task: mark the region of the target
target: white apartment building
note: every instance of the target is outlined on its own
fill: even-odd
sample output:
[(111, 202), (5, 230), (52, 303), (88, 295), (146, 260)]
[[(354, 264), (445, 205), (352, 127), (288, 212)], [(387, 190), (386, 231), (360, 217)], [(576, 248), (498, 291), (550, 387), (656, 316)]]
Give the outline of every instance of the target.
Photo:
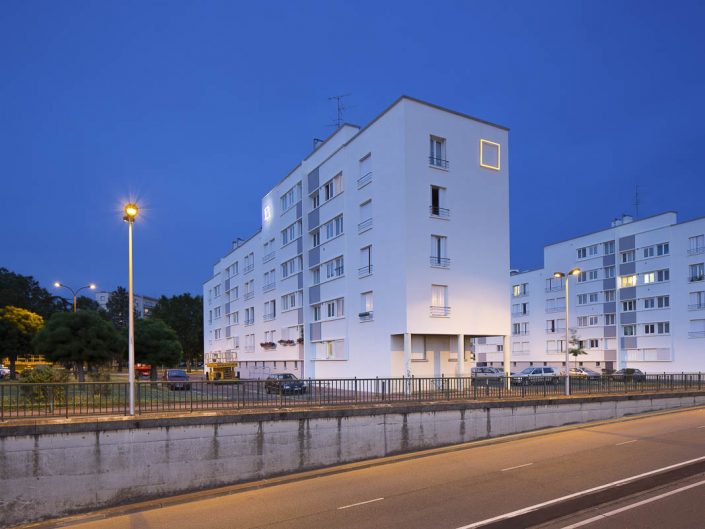
[[(610, 228), (544, 247), (544, 268), (511, 275), (512, 369), (535, 365), (563, 366), (565, 339), (565, 280), (552, 277), (554, 272), (566, 272), (579, 267), (582, 273), (569, 279), (569, 335), (575, 334), (588, 354), (576, 358), (580, 365), (599, 369), (637, 368), (650, 373), (704, 371), (705, 367), (705, 218), (678, 223), (675, 211), (634, 221), (627, 215), (613, 222)], [(500, 360), (492, 352), (492, 340), (488, 340), (481, 361), (491, 363)]]
[[(156, 304), (158, 299), (152, 297), (134, 294), (133, 298), (134, 302), (134, 307), (138, 317), (142, 318), (149, 317)], [(111, 293), (107, 291), (95, 291), (95, 297), (96, 301), (103, 310), (107, 310), (107, 303)]]
[(245, 241), (239, 241), (214, 265), (212, 277), (204, 283), (205, 362), (237, 360), (242, 378), (260, 378), (275, 372), (294, 372), (297, 376), (323, 378), (456, 375), (469, 373), (473, 337), (510, 334), (509, 302), (506, 295), (506, 279), (509, 268), (508, 183), (508, 129), (472, 117), (404, 96), (363, 128), (345, 124), (319, 145), (262, 199), (262, 229)]

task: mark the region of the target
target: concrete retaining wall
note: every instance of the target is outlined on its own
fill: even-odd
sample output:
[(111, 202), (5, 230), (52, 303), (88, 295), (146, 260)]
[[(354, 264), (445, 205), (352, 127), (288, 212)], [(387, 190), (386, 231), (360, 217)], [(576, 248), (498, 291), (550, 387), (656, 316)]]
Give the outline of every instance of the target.
[(454, 403), (362, 409), (325, 410), (229, 415), (208, 415), (73, 422), (21, 424), (6, 423), (0, 427), (0, 526), (6, 526), (144, 499), (270, 477), (281, 474), (555, 426), (620, 417), (631, 414), (705, 404), (705, 392), (672, 395), (584, 398), (566, 400), (481, 403)]

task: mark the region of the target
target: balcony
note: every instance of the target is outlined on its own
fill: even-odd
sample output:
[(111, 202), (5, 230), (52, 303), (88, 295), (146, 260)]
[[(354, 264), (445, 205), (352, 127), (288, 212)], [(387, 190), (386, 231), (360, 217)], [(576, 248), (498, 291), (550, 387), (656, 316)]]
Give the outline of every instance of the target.
[(448, 160), (431, 156), (429, 156), (429, 165), (435, 167), (443, 169), (449, 169), (449, 164)]
[(267, 292), (273, 290), (276, 286), (276, 282), (274, 281), (269, 283), (268, 283), (263, 286), (262, 289), (263, 292)]
[(371, 265), (367, 265), (369, 266), (362, 267), (358, 269), (358, 276), (361, 277), (365, 277), (371, 275), (373, 271), (373, 266)]
[(687, 254), (690, 256), (705, 253), (705, 246), (698, 246), (700, 247), (693, 248), (688, 250)]
[(244, 268), (244, 272), (242, 273), (247, 273), (252, 271), (253, 269), (254, 271), (254, 263), (252, 264), (246, 265)]
[(360, 189), (372, 182), (372, 173), (371, 171), (366, 174), (360, 177), (357, 181), (357, 185), (358, 189)]
[(431, 217), (448, 219), (450, 216), (450, 211), (449, 209), (431, 205), (429, 208), (429, 212)]
[(254, 318), (250, 319), (246, 319), (245, 321), (245, 325), (247, 326), (250, 326), (254, 324), (255, 322)]
[(690, 338), (705, 338), (705, 331), (691, 331), (688, 333), (689, 337)]
[(688, 281), (692, 283), (693, 282), (699, 282), (705, 280), (705, 274), (690, 274), (692, 275), (688, 276)]
[(560, 313), (565, 312), (565, 306), (560, 306), (556, 307), (549, 307), (545, 309), (545, 312), (548, 313)]
[(254, 296), (254, 291), (250, 291), (245, 293), (244, 298), (246, 300), (252, 299)]
[(363, 312), (359, 312), (359, 318), (360, 322), (362, 322), (373, 321), (374, 317), (373, 316), (373, 311), (367, 311)]
[(705, 302), (700, 303), (692, 304), (688, 305), (688, 309), (691, 310), (698, 310), (705, 309)]
[(449, 306), (430, 306), (430, 317), (449, 317), (451, 309)]
[(528, 316), (529, 314), (529, 310), (525, 310), (527, 311), (519, 312), (512, 312), (511, 315), (513, 317), (519, 317)]
[(274, 320), (276, 316), (275, 313), (269, 313), (263, 315), (263, 320), (266, 321), (270, 321)]
[(434, 256), (430, 256), (430, 264), (432, 267), (443, 268), (450, 268), (450, 259), (446, 257)]
[(374, 219), (370, 218), (365, 220), (358, 224), (358, 233), (361, 233), (370, 229), (373, 227), (373, 220)]
[(268, 253), (262, 258), (262, 263), (265, 263), (274, 259), (277, 252), (273, 251)]

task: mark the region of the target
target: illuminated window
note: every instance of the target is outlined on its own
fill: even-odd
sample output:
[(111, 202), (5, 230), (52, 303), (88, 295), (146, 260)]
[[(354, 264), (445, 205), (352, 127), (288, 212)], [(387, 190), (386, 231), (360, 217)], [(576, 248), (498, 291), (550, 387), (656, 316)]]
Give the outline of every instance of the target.
[(637, 276), (635, 275), (630, 275), (628, 276), (620, 276), (619, 280), (619, 284), (620, 288), (624, 288), (629, 287), (636, 286), (637, 280)]

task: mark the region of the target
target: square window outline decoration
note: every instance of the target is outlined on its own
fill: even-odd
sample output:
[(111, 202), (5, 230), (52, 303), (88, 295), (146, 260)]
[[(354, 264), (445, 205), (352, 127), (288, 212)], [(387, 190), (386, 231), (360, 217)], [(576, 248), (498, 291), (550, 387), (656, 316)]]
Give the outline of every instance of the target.
[[(498, 171), (500, 170), (501, 162), (500, 164), (501, 156), (501, 144), (488, 140), (484, 139), (480, 139), (480, 166), (486, 168)], [(497, 148), (497, 165), (495, 166), (484, 162), (484, 148), (485, 144), (490, 145)]]

